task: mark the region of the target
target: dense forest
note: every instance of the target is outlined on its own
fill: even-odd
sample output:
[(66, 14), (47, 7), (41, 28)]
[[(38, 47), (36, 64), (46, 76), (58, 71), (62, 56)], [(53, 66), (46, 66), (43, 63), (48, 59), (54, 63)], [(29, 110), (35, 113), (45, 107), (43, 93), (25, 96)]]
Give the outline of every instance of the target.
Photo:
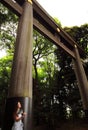
[[(33, 107), (34, 119), (34, 125), (37, 126), (47, 124), (51, 130), (55, 129), (59, 125), (64, 122), (69, 121), (85, 120), (85, 113), (83, 109), (82, 103), (78, 87), (77, 81), (75, 75), (73, 66), (72, 62), (72, 58), (68, 55), (62, 50), (52, 43), (42, 35), (38, 32), (35, 30), (33, 30), (33, 83), (33, 103), (34, 109)], [(12, 65), (14, 52), (14, 47), (16, 38), (16, 34), (18, 23), (18, 19), (20, 19), (9, 10), (1, 4), (0, 5), (0, 50), (5, 50), (6, 54), (7, 55), (1, 58), (0, 59), (0, 125), (2, 125), (3, 113), (4, 115), (5, 102), (8, 94), (8, 90), (10, 82), (10, 78)], [(84, 24), (79, 27), (78, 26), (70, 27), (64, 27), (63, 29), (81, 46), (85, 51), (86, 55), (86, 59), (83, 59), (84, 63), (84, 68), (87, 76), (88, 78), (88, 58), (87, 60), (88, 52), (88, 24)], [(55, 19), (59, 26), (61, 26), (61, 24), (59, 20)]]

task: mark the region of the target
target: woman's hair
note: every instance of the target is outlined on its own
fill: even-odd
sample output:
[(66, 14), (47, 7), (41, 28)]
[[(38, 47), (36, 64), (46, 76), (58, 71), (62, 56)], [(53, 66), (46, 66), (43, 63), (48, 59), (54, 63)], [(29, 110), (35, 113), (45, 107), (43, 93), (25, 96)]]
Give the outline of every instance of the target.
[(18, 102), (20, 101), (16, 101), (15, 103), (14, 101), (14, 112), (16, 112), (18, 108)]

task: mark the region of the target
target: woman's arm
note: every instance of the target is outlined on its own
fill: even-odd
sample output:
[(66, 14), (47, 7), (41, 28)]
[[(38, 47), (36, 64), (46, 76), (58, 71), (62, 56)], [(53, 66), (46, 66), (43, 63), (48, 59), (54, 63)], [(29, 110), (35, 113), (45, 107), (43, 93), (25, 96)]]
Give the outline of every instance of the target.
[(27, 113), (23, 113), (21, 116), (21, 113), (19, 117), (16, 112), (15, 114), (14, 112), (13, 117), (15, 121), (19, 121), (19, 120), (23, 119), (26, 114)]
[(22, 115), (20, 116), (17, 115), (17, 113), (14, 113), (13, 116), (14, 120), (17, 121), (21, 120), (23, 118)]

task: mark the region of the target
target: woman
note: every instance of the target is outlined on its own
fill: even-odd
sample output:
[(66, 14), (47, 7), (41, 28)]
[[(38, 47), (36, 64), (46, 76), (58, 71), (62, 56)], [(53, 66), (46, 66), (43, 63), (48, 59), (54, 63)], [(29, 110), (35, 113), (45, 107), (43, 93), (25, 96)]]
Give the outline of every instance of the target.
[(16, 108), (13, 114), (14, 123), (12, 127), (12, 130), (23, 130), (23, 124), (22, 120), (26, 114), (26, 112), (25, 114), (21, 108), (21, 103), (19, 102), (17, 102)]

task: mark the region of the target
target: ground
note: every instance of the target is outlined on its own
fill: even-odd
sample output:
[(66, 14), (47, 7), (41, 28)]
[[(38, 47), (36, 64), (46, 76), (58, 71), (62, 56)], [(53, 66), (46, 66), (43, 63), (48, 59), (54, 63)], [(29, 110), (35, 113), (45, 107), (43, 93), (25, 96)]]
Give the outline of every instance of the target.
[[(54, 129), (54, 130), (88, 130), (88, 121), (85, 121), (85, 120), (84, 121), (68, 121), (68, 122), (58, 123), (58, 125), (56, 129)], [(40, 126), (36, 127), (34, 130), (51, 130), (50, 128), (47, 128), (47, 125)], [(52, 130), (53, 130), (53, 129)]]

